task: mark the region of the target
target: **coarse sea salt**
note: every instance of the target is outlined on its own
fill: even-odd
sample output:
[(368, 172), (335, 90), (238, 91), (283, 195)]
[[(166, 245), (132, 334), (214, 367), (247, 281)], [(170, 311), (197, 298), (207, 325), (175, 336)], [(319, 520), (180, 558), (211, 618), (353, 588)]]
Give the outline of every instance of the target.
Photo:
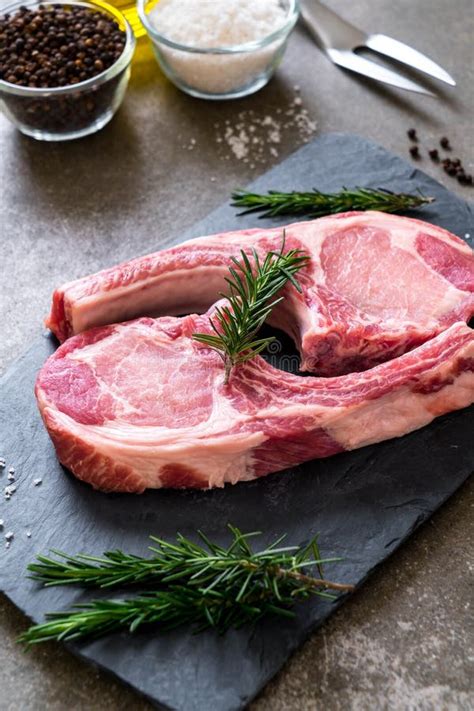
[(259, 40), (279, 29), (285, 23), (286, 13), (278, 0), (161, 0), (150, 13), (150, 18), (160, 33), (177, 43), (193, 47), (206, 48), (229, 47)]
[[(229, 48), (260, 41), (283, 27), (287, 20), (287, 12), (279, 0), (161, 0), (148, 14), (150, 22), (157, 32), (168, 39), (184, 46), (203, 49)], [(180, 50), (160, 44), (159, 52), (168, 70), (174, 79), (195, 91), (205, 94), (218, 95), (234, 94), (267, 74), (271, 74), (284, 49), (286, 34), (267, 45), (247, 52), (198, 54)]]

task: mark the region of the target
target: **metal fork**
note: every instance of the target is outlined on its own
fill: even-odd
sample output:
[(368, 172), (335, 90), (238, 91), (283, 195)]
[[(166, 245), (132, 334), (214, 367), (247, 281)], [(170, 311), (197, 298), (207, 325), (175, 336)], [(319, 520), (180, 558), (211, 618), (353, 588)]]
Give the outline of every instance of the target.
[(454, 79), (442, 68), (420, 52), (397, 40), (382, 34), (368, 34), (355, 27), (317, 0), (301, 0), (301, 17), (319, 46), (332, 62), (339, 66), (393, 86), (431, 96), (436, 96), (419, 84), (389, 69), (356, 54), (354, 50), (364, 47), (421, 71), (452, 86), (456, 85)]

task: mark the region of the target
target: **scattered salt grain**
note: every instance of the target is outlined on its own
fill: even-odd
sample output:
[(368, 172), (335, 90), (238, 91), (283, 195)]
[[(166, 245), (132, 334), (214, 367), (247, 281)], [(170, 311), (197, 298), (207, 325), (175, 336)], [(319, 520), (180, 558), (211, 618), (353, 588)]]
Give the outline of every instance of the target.
[(15, 469), (12, 467), (10, 467), (8, 471), (9, 474), (13, 474), (15, 473)]
[(10, 543), (8, 540), (5, 544), (5, 549), (9, 549), (11, 544)]
[(269, 142), (276, 143), (280, 143), (281, 141), (281, 134), (279, 128), (277, 127), (276, 129), (272, 131), (268, 134), (268, 138)]
[(15, 479), (15, 474), (10, 472), (9, 471), (7, 478), (10, 481), (14, 481)]
[(238, 133), (234, 133), (232, 127), (226, 127), (225, 137), (226, 141), (236, 158), (241, 159), (245, 158), (249, 152), (249, 137), (243, 128)]
[(0, 529), (1, 531), (4, 527), (4, 520), (2, 519), (0, 519)]
[(5, 535), (4, 537), (7, 542), (11, 541), (14, 537), (14, 533), (12, 531), (8, 531)]
[(0, 458), (0, 468), (5, 468), (6, 464), (6, 462), (4, 458), (2, 458), (4, 457)]
[(16, 485), (14, 484), (10, 484), (4, 488), (4, 497), (6, 501), (10, 500), (11, 496), (15, 493), (16, 489)]
[(280, 106), (274, 113), (259, 114), (253, 109), (243, 110), (236, 114), (234, 120), (215, 124), (216, 132), (215, 140), (218, 145), (218, 152), (222, 160), (233, 158), (246, 163), (250, 162), (250, 167), (254, 167), (258, 164), (264, 164), (279, 155), (276, 145), (280, 144), (296, 135), (300, 143), (306, 143), (315, 134), (317, 127), (316, 122), (312, 120), (307, 109), (303, 107), (303, 100), (299, 96), (289, 101), (283, 113)]
[(42, 483), (42, 479), (40, 478), (35, 478), (33, 482), (34, 486), (38, 486)]
[(26, 534), (27, 537), (30, 538), (31, 538), (31, 531), (27, 531)]

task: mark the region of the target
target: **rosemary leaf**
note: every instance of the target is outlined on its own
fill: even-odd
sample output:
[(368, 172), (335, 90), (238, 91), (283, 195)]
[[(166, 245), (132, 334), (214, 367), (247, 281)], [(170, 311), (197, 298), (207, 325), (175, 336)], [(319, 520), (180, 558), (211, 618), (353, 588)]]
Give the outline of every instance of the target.
[(197, 333), (193, 335), (193, 339), (218, 352), (223, 360), (225, 369), (225, 384), (228, 380), (233, 367), (254, 357), (266, 348), (273, 338), (255, 339), (256, 334), (276, 305), (283, 299), (276, 294), (289, 282), (300, 292), (301, 288), (295, 278), (295, 274), (306, 265), (310, 257), (301, 250), (293, 249), (285, 253), (285, 233), (283, 232), (282, 248), (277, 252), (270, 251), (262, 261), (256, 251), (252, 250), (253, 266), (246, 253), (242, 249), (240, 262), (232, 256), (229, 272), (230, 276), (226, 278), (230, 293), (220, 295), (228, 299), (228, 305), (216, 308), (215, 320), (209, 319), (214, 334)]
[(420, 194), (395, 193), (383, 188), (374, 189), (357, 187), (352, 189), (344, 188), (336, 193), (324, 193), (315, 189), (308, 192), (280, 192), (272, 189), (265, 194), (252, 193), (242, 190), (237, 190), (232, 194), (233, 206), (246, 209), (240, 214), (246, 214), (256, 212), (262, 212), (261, 218), (288, 215), (302, 215), (313, 218), (350, 211), (363, 211), (372, 210), (390, 213), (401, 212), (418, 208), (433, 203), (435, 198), (427, 197)]
[(99, 588), (111, 588), (126, 585), (153, 585), (153, 589), (130, 598), (114, 600), (101, 599), (77, 606), (68, 611), (50, 613), (44, 623), (32, 626), (20, 638), (21, 642), (30, 645), (51, 640), (68, 641), (98, 637), (119, 630), (134, 632), (143, 625), (156, 624), (163, 630), (183, 625), (199, 630), (212, 627), (221, 632), (255, 622), (267, 614), (293, 615), (294, 604), (314, 596), (333, 597), (328, 591), (349, 592), (354, 586), (328, 581), (321, 577), (312, 577), (306, 571), (314, 565), (322, 575), (322, 565), (339, 559), (321, 560), (315, 538), (302, 547), (279, 547), (282, 537), (263, 550), (254, 553), (247, 539), (259, 534), (245, 534), (229, 525), (233, 540), (226, 548), (212, 542), (200, 532), (200, 544), (178, 535), (175, 544), (153, 537), (152, 558), (145, 558), (116, 551), (107, 552), (101, 557), (80, 554), (75, 556), (56, 551), (54, 557), (40, 556), (28, 568), (34, 578), (46, 586), (75, 584)]

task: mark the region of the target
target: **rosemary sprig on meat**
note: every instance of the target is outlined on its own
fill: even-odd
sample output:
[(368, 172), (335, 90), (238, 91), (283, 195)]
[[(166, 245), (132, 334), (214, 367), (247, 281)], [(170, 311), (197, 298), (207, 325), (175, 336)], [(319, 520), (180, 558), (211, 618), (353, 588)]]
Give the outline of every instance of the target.
[(232, 194), (233, 206), (246, 209), (240, 214), (246, 214), (256, 212), (262, 212), (261, 218), (288, 215), (302, 215), (313, 218), (350, 211), (360, 211), (375, 210), (389, 213), (402, 212), (433, 203), (435, 198), (424, 196), (420, 194), (395, 193), (383, 188), (376, 189), (356, 187), (352, 189), (344, 188), (336, 193), (324, 193), (315, 189), (308, 192), (280, 192), (272, 189), (265, 194), (250, 193), (244, 190), (237, 190)]
[[(54, 640), (63, 641), (97, 637), (119, 630), (133, 632), (142, 625), (157, 624), (163, 631), (185, 624), (199, 630), (211, 627), (221, 632), (254, 622), (269, 614), (294, 617), (294, 604), (314, 596), (335, 597), (327, 591), (348, 592), (354, 590), (352, 585), (331, 582), (322, 578), (322, 565), (339, 559), (321, 559), (316, 537), (302, 547), (281, 547), (283, 536), (262, 551), (254, 552), (247, 541), (257, 533), (244, 534), (237, 528), (229, 526), (232, 536), (231, 544), (226, 548), (213, 543), (201, 532), (199, 544), (179, 534), (174, 544), (152, 536), (155, 545), (150, 547), (154, 557), (145, 558), (116, 551), (105, 553), (103, 558), (81, 554), (74, 556), (55, 551), (57, 559), (41, 556), (29, 568), (33, 578), (47, 585), (77, 584), (99, 588), (119, 587), (129, 584), (149, 585), (153, 588), (127, 599), (101, 599), (73, 607), (70, 611), (50, 613), (44, 623), (32, 626), (20, 637), (20, 641), (28, 645)], [(320, 577), (310, 576), (307, 570), (314, 567)]]
[(273, 309), (284, 298), (275, 296), (288, 281), (301, 293), (301, 288), (295, 278), (295, 274), (308, 262), (309, 256), (301, 250), (295, 249), (285, 252), (285, 233), (283, 232), (282, 246), (279, 252), (269, 251), (262, 261), (255, 249), (251, 251), (252, 264), (246, 252), (241, 249), (241, 261), (231, 257), (232, 264), (229, 268), (230, 277), (225, 278), (230, 290), (228, 294), (219, 294), (228, 300), (228, 305), (216, 307), (215, 322), (211, 317), (210, 324), (214, 333), (197, 333), (192, 336), (195, 340), (217, 351), (224, 361), (225, 371), (225, 384), (228, 380), (233, 367), (254, 357), (266, 348), (269, 343), (273, 341), (273, 337), (256, 339), (255, 336)]

